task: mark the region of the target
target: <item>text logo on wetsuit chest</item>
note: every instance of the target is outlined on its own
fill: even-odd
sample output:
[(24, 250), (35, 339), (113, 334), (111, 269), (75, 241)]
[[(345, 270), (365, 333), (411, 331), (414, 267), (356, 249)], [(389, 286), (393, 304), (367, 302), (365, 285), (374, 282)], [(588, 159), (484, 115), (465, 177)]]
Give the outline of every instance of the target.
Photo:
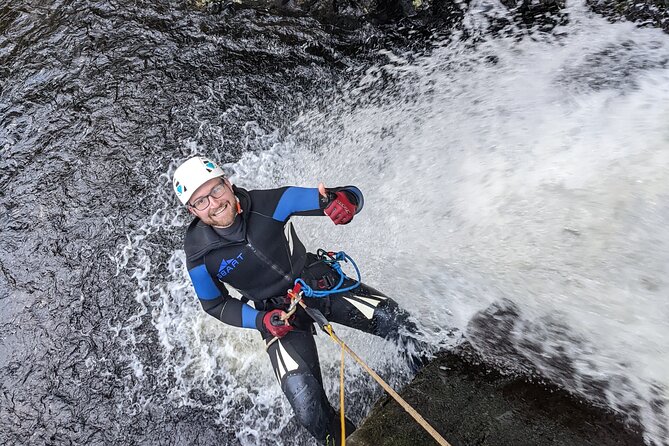
[(220, 281), (231, 272), (238, 266), (239, 266), (240, 262), (244, 260), (242, 253), (239, 253), (235, 258), (227, 260), (223, 259), (219, 267), (217, 277)]

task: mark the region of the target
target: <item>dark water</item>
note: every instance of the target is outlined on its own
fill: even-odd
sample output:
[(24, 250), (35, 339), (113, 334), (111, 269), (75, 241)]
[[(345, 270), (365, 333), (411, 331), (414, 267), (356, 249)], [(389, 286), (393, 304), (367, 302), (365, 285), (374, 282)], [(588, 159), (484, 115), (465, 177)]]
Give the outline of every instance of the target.
[[(234, 433), (224, 424), (214, 424), (217, 414), (205, 409), (181, 408), (162, 402), (170, 383), (143, 376), (143, 385), (149, 400), (138, 401), (125, 393), (137, 379), (128, 363), (119, 357), (128, 337), (119, 327), (138, 310), (131, 272), (118, 270), (114, 255), (145, 219), (160, 208), (157, 202), (172, 199), (165, 173), (173, 160), (185, 158), (197, 147), (226, 163), (235, 160), (241, 152), (257, 149), (257, 130), (280, 131), (305, 103), (336, 81), (372, 32), (346, 33), (330, 30), (307, 18), (284, 18), (218, 5), (201, 11), (184, 2), (103, 1), (5, 2), (0, 8), (0, 270), (0, 444), (235, 444)], [(181, 231), (169, 229), (146, 236), (152, 263), (162, 266), (181, 242)], [(135, 331), (145, 336), (139, 353), (146, 362), (160, 363), (154, 330), (146, 321)], [(160, 281), (166, 267), (157, 267), (151, 280)], [(191, 395), (205, 406), (212, 395)]]

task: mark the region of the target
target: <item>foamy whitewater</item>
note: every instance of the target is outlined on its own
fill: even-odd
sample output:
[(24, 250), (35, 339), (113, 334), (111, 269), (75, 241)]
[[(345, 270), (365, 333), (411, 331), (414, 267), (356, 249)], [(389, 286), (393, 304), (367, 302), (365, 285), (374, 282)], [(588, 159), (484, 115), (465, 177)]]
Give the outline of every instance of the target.
[[(249, 127), (253, 149), (227, 168), (234, 183), (245, 188), (267, 188), (290, 184), (303, 186), (356, 184), (366, 195), (365, 210), (347, 227), (335, 227), (325, 218), (294, 218), (295, 227), (308, 248), (342, 249), (358, 261), (364, 281), (390, 294), (416, 316), (432, 344), (447, 348), (467, 337), (470, 320), (494, 303), (512, 302), (522, 318), (509, 340), (522, 353), (525, 339), (542, 346), (543, 354), (526, 352), (540, 372), (578, 394), (640, 419), (648, 444), (668, 444), (669, 364), (669, 228), (669, 37), (656, 29), (637, 29), (632, 23), (611, 23), (572, 4), (568, 24), (547, 36), (485, 37), (485, 21), (475, 12), (467, 17), (469, 29), (480, 29), (478, 43), (452, 36), (427, 55), (386, 53), (388, 64), (353, 69), (351, 84), (337, 86), (338, 99), (324, 107), (305, 110), (284, 138), (277, 131)], [(118, 330), (126, 332), (128, 358), (133, 361), (140, 386), (127, 389), (139, 405), (152, 403), (142, 400), (141, 378), (150, 366), (157, 380), (172, 376), (177, 381), (167, 398), (175, 405), (197, 405), (190, 392), (198, 390), (216, 398), (208, 408), (235, 432), (243, 445), (269, 444), (293, 416), (275, 380), (257, 332), (226, 327), (202, 312), (186, 274), (183, 250), (175, 251), (168, 265), (169, 277), (149, 278), (156, 270), (146, 238), (150, 233), (187, 224), (189, 218), (175, 205), (166, 171), (163, 190), (156, 191), (166, 206), (138, 232), (130, 235), (118, 258), (119, 268), (136, 268), (137, 300), (144, 310)], [(338, 329), (340, 336), (398, 387), (407, 382), (407, 373), (391, 344), (350, 330)], [(381, 392), (355, 365), (347, 365), (347, 412), (359, 422)], [(137, 328), (148, 317), (158, 333), (164, 362), (158, 367), (143, 363), (135, 348), (144, 339)], [(317, 336), (327, 389), (336, 407), (339, 351), (325, 336)], [(193, 147), (192, 152), (218, 157), (226, 148)], [(302, 431), (284, 444), (309, 444), (308, 435)], [(567, 358), (573, 370), (568, 375), (551, 358)], [(603, 395), (592, 392), (591, 381), (609, 383)]]

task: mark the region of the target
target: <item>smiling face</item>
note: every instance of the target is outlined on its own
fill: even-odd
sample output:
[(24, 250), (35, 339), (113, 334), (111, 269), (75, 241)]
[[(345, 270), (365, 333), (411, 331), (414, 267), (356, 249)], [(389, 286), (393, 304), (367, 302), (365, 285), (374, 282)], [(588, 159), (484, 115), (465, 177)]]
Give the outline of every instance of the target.
[[(215, 178), (204, 183), (194, 192), (189, 201), (188, 209), (194, 215), (200, 218), (202, 222), (208, 225), (217, 227), (226, 228), (230, 226), (234, 223), (237, 213), (237, 201), (233, 192), (231, 183), (227, 179)], [(208, 206), (201, 210), (195, 208), (194, 205), (201, 207), (205, 202), (209, 201)]]

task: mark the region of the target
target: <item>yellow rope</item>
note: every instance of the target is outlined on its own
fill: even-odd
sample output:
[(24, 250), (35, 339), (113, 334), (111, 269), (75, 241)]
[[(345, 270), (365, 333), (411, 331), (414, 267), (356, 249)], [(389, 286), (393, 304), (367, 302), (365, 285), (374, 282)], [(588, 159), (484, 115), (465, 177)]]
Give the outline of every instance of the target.
[[(341, 436), (341, 446), (345, 446), (346, 442), (345, 417), (344, 410), (344, 392), (345, 394), (344, 385), (345, 357), (345, 351), (342, 345), (341, 352), (340, 381), (340, 414)], [(324, 327), (334, 341), (338, 342), (331, 325), (328, 325)]]

